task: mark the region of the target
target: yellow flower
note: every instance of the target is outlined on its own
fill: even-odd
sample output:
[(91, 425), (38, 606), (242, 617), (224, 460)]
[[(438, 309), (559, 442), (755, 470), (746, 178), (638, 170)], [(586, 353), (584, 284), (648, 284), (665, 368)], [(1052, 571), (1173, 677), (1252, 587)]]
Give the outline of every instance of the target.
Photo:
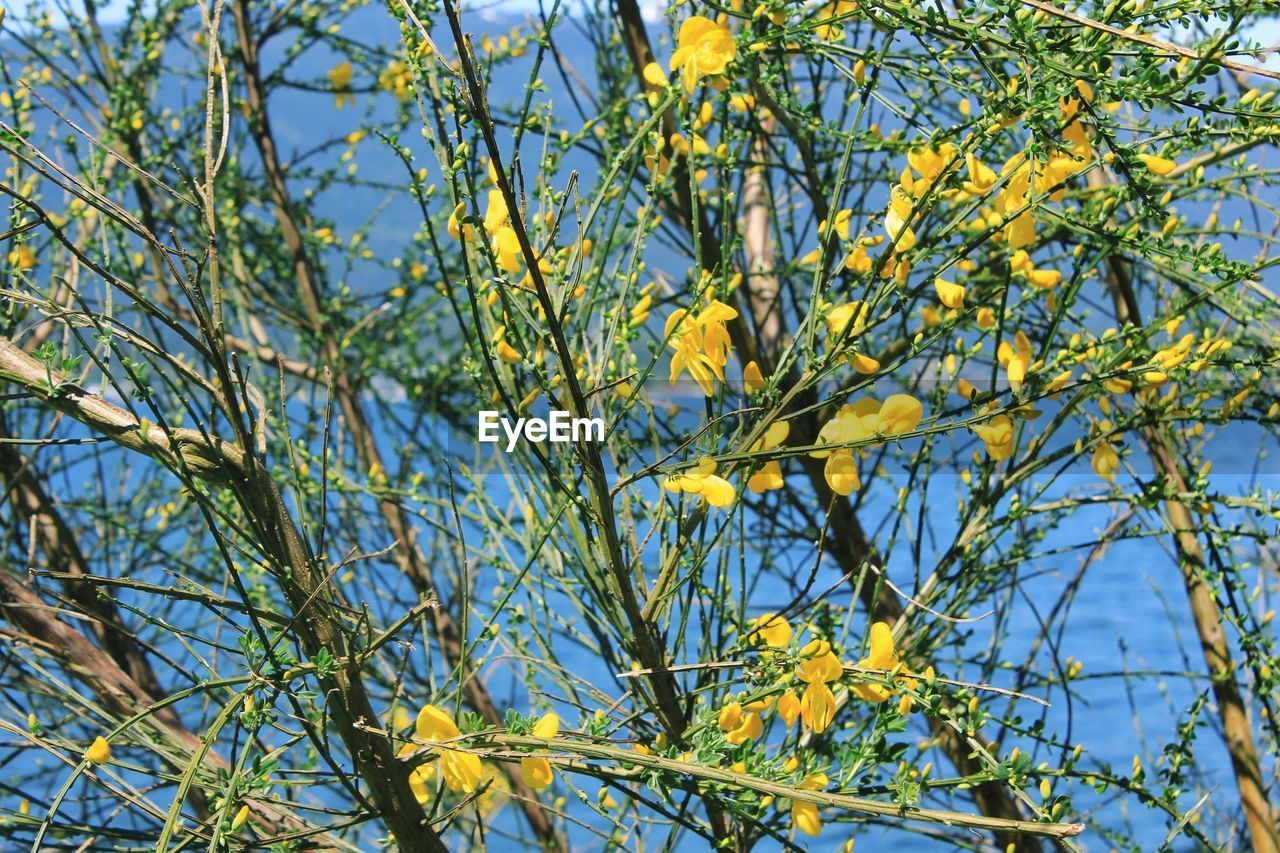
[(1163, 176), (1168, 174), (1178, 166), (1175, 161), (1155, 155), (1139, 155), (1138, 158), (1144, 165), (1148, 171), (1158, 176)]
[(910, 149), (907, 154), (908, 163), (925, 181), (932, 182), (946, 169), (954, 163), (957, 152), (956, 145), (949, 143), (944, 143), (936, 149), (930, 146), (920, 146)]
[(558, 736), (560, 728), (560, 718), (553, 712), (543, 716), (534, 727), (532, 731), (532, 736), (544, 739), (553, 739)]
[(845, 259), (844, 264), (845, 269), (851, 272), (860, 273), (865, 273), (870, 271), (872, 267), (872, 260), (867, 251), (867, 245), (859, 244), (851, 251)]
[(753, 711), (744, 716), (740, 725), (723, 735), (725, 739), (735, 746), (758, 738), (764, 732), (764, 724), (760, 720), (760, 714)]
[[(830, 20), (839, 21), (845, 18), (858, 9), (858, 3), (853, 0), (836, 0), (836, 2), (828, 4), (818, 11), (817, 16), (820, 20)], [(837, 23), (824, 23), (816, 26), (813, 31), (816, 38), (826, 41), (838, 41), (844, 38), (844, 29)]]
[[(837, 414), (820, 429), (817, 444), (841, 445), (865, 441), (874, 437), (879, 425), (879, 414), (882, 407), (879, 402), (871, 398), (863, 398), (852, 404), (843, 406)], [(833, 451), (816, 451), (810, 454), (816, 458), (825, 458)]]
[(413, 81), (412, 74), (403, 61), (393, 60), (379, 76), (378, 84), (380, 88), (391, 93), (401, 102), (407, 101), (411, 95)]
[(800, 714), (803, 721), (815, 734), (821, 734), (831, 723), (833, 718), (835, 701), (833, 693), (823, 681), (815, 679), (806, 688), (800, 701)]
[[(782, 488), (784, 484), (780, 463), (776, 460), (770, 460), (765, 463), (764, 467), (749, 478), (747, 486), (754, 493), (759, 494), (769, 490)], [(786, 421), (780, 421), (771, 425), (763, 437), (752, 446), (752, 452), (767, 451), (779, 446), (789, 433), (790, 427)]]
[(789, 645), (792, 635), (792, 627), (786, 620), (774, 613), (765, 613), (752, 622), (754, 636), (758, 638), (771, 648), (784, 648)]
[(497, 188), (488, 190), (487, 196), (486, 209), (483, 220), (485, 229), (490, 235), (496, 236), (500, 228), (507, 224), (509, 220), (509, 210), (502, 192)]
[(250, 809), (248, 805), (242, 805), (232, 820), (231, 827), (231, 832), (237, 832), (245, 826), (250, 816)]
[(108, 743), (103, 737), (98, 736), (87, 749), (84, 756), (94, 765), (103, 765), (110, 761), (111, 757), (111, 751)]
[(1113, 377), (1104, 380), (1102, 384), (1105, 389), (1112, 394), (1117, 395), (1128, 393), (1131, 389), (1133, 384), (1131, 380), (1122, 378)]
[(730, 336), (725, 323), (738, 317), (737, 310), (714, 299), (710, 304), (695, 316), (681, 309), (673, 313), (666, 323), (665, 334), (675, 352), (671, 359), (670, 380), (673, 385), (681, 373), (687, 371), (708, 397), (714, 396), (715, 380), (725, 381), (723, 369), (731, 348)]
[[(1035, 219), (1029, 211), (1024, 211), (1006, 225), (1006, 238), (1010, 248), (1017, 249), (1029, 245), (1035, 241)], [(1009, 206), (1013, 207), (1021, 207), (1025, 200), (1020, 200), (1015, 204)]]
[(909, 395), (895, 394), (886, 399), (878, 411), (877, 431), (886, 435), (895, 435), (914, 430), (922, 419), (923, 407), (919, 400)]
[(829, 487), (833, 492), (842, 496), (847, 496), (861, 488), (860, 478), (856, 463), (850, 449), (839, 449), (829, 456), (824, 466), (824, 477)]
[(828, 313), (827, 318), (828, 337), (833, 338), (838, 338), (845, 335), (856, 336), (864, 330), (869, 307), (859, 300), (833, 307)]
[(1056, 270), (1030, 269), (1026, 273), (1028, 282), (1039, 289), (1050, 289), (1058, 285), (1061, 280), (1061, 272)]
[(448, 219), (447, 226), (448, 233), (455, 239), (460, 240), (465, 233), (468, 240), (472, 238), (474, 231), (471, 225), (462, 226), (460, 221), (466, 210), (466, 204), (463, 202), (459, 202), (451, 213)]
[[(817, 444), (844, 445), (867, 441), (879, 435), (891, 437), (917, 428), (923, 412), (922, 404), (912, 396), (899, 394), (890, 396), (882, 403), (871, 398), (863, 398), (850, 405), (843, 406), (836, 416), (826, 423), (819, 432)], [(827, 458), (823, 474), (829, 487), (838, 494), (848, 495), (860, 488), (860, 480), (852, 451), (847, 447), (839, 447), (834, 450), (821, 450), (810, 453), (815, 458)]]
[(936, 292), (941, 303), (948, 308), (955, 309), (963, 309), (966, 292), (966, 287), (937, 277), (934, 282)]
[(798, 787), (803, 790), (822, 790), (826, 788), (829, 783), (829, 779), (825, 773), (819, 772), (807, 776)]
[(970, 180), (963, 184), (965, 191), (973, 195), (982, 195), (993, 186), (997, 179), (996, 175), (993, 170), (981, 163), (973, 153), (967, 153), (966, 158), (966, 166)]
[[(527, 756), (521, 759), (520, 768), (521, 776), (525, 783), (535, 790), (542, 790), (549, 786), (554, 778), (553, 767), (547, 759), (539, 756)], [(535, 738), (552, 739), (559, 734), (560, 718), (554, 713), (547, 713), (534, 726), (531, 733)]]
[(743, 372), (744, 385), (749, 393), (757, 393), (766, 387), (766, 383), (759, 366), (753, 359), (745, 365)]
[(812, 837), (818, 836), (822, 830), (818, 807), (812, 803), (797, 800), (793, 800), (790, 813), (792, 826), (801, 832)]
[(495, 350), (498, 358), (507, 363), (512, 364), (519, 364), (523, 359), (522, 354), (505, 341), (499, 341), (496, 346)]
[(638, 326), (643, 324), (649, 317), (653, 299), (651, 293), (646, 293), (629, 309), (629, 321), (631, 325)]
[(1030, 341), (1023, 332), (1019, 331), (1015, 334), (1013, 345), (1006, 341), (1002, 341), (997, 353), (998, 362), (1005, 368), (1010, 387), (1015, 394), (1019, 392), (1032, 363), (1032, 350)]
[(725, 509), (733, 504), (736, 493), (732, 484), (715, 474), (717, 466), (713, 460), (704, 457), (697, 468), (688, 473), (675, 474), (667, 478), (663, 483), (663, 487), (669, 492), (695, 494), (713, 506)]
[(1011, 420), (1006, 414), (998, 414), (985, 424), (974, 425), (970, 428), (983, 442), (990, 457), (995, 460), (999, 461), (1010, 458), (1013, 451), (1013, 425)]
[(520, 773), (523, 780), (528, 786), (536, 791), (541, 791), (550, 785), (555, 777), (552, 768), (547, 759), (535, 756), (525, 756), (520, 763)]
[[(870, 653), (858, 663), (859, 668), (882, 670), (889, 670), (897, 665), (898, 657), (894, 644), (891, 627), (885, 622), (878, 622), (872, 625), (870, 636)], [(877, 684), (860, 683), (853, 685), (854, 692), (867, 701), (878, 703), (886, 700), (892, 694), (888, 687)]]
[(512, 275), (521, 272), (523, 256), (518, 236), (512, 227), (504, 224), (498, 228), (494, 236), (494, 250), (499, 268), (505, 272)]
[(887, 669), (892, 668), (897, 662), (897, 655), (890, 626), (884, 621), (873, 623), (870, 633), (870, 654), (860, 662), (859, 666), (872, 668)]
[(670, 60), (671, 71), (682, 69), (682, 76), (687, 91), (691, 93), (701, 77), (722, 75), (736, 56), (736, 45), (728, 28), (702, 16), (693, 16), (683, 21), (677, 39), (677, 48)]
[(811, 683), (815, 681), (828, 682), (838, 680), (843, 674), (843, 665), (828, 643), (823, 640), (812, 640), (800, 651), (803, 658), (797, 676), (802, 680)]
[(447, 786), (455, 793), (470, 793), (476, 790), (483, 777), (482, 765), (478, 756), (455, 750), (445, 750), (440, 758), (440, 767)]
[(649, 85), (659, 89), (664, 88), (668, 85), (668, 80), (667, 76), (656, 62), (650, 62), (643, 68), (643, 78)]
[(776, 460), (770, 460), (758, 471), (749, 478), (747, 484), (748, 489), (755, 494), (761, 494), (767, 491), (781, 489), (786, 484), (782, 474), (780, 463)]
[(751, 449), (753, 452), (766, 451), (780, 446), (790, 433), (790, 424), (786, 421), (776, 421), (767, 428), (763, 437), (753, 444)]
[(777, 701), (777, 713), (788, 729), (794, 725), (796, 719), (801, 715), (801, 702), (793, 690), (787, 689)]
[(1115, 450), (1108, 441), (1102, 440), (1097, 446), (1092, 457), (1091, 466), (1096, 474), (1109, 482), (1114, 482), (1119, 466), (1119, 456)]
[[(488, 191), (483, 223), (484, 230), (489, 235), (495, 259), (500, 270), (511, 275), (518, 274), (524, 267), (524, 256), (518, 236), (511, 222), (509, 210), (501, 191), (495, 188)], [(476, 230), (469, 224), (464, 226), (459, 223), (466, 209), (465, 203), (459, 203), (449, 217), (447, 228), (450, 235), (456, 239), (473, 239)], [(539, 266), (547, 269), (545, 259), (539, 259)], [(492, 180), (492, 164), (489, 164)]]
[(348, 105), (355, 105), (355, 97), (350, 91), (353, 78), (353, 67), (349, 61), (344, 61), (326, 73), (331, 85), (334, 90), (335, 105), (337, 109), (341, 109)]
[[(828, 346), (841, 346), (847, 344), (851, 338), (859, 335), (864, 331), (869, 307), (859, 300), (831, 308), (827, 316)], [(859, 373), (865, 375), (874, 373), (880, 369), (880, 362), (869, 356), (848, 351), (845, 356), (847, 362)], [(859, 247), (862, 257), (866, 258), (865, 249)], [(837, 219), (837, 230), (841, 224)], [(844, 225), (847, 231), (847, 221)]]
[(908, 226), (912, 213), (913, 203), (911, 197), (899, 186), (894, 186), (890, 203), (885, 215), (885, 230), (890, 240), (894, 242), (894, 252), (907, 252), (916, 245), (917, 239), (913, 230)]
[(856, 372), (863, 375), (868, 375), (876, 373), (881, 367), (880, 361), (864, 354), (851, 353), (846, 356), (846, 359)]
[[(436, 774), (436, 767), (434, 762), (428, 762), (417, 766), (411, 771), (409, 779), (410, 786), (415, 798), (419, 803), (424, 804), (430, 801), (432, 796), (431, 788)], [(408, 743), (407, 746), (412, 749), (413, 745)]]
[(1179, 366), (1188, 358), (1191, 348), (1195, 341), (1195, 336), (1191, 334), (1186, 334), (1175, 344), (1157, 351), (1154, 355), (1152, 360), (1164, 370), (1170, 370)]
[(415, 722), (415, 734), (420, 740), (435, 741), (452, 739), (460, 736), (460, 731), (452, 718), (435, 705), (426, 705), (420, 711)]
[[(440, 746), (440, 768), (447, 786), (455, 793), (462, 792), (470, 793), (476, 789), (483, 777), (483, 770), (480, 758), (474, 754), (445, 746)], [(425, 705), (416, 719), (415, 733), (419, 740), (431, 742), (447, 741), (460, 737), (461, 733), (453, 719), (444, 711), (433, 705)]]
[(38, 264), (38, 259), (35, 253), (29, 246), (24, 244), (19, 246), (9, 254), (8, 261), (10, 265), (24, 271), (34, 267)]
[(762, 722), (758, 713), (752, 712), (745, 713), (739, 703), (735, 702), (726, 706), (720, 713), (718, 719), (719, 726), (726, 734), (726, 739), (730, 744), (739, 745), (749, 740), (759, 737), (763, 730)]

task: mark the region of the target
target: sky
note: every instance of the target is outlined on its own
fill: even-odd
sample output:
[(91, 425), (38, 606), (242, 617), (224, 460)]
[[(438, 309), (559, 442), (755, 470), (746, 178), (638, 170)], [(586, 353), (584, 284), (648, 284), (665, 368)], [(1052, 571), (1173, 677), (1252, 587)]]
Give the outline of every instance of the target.
[[(1244, 31), (1245, 35), (1258, 41), (1264, 45), (1280, 47), (1280, 15), (1260, 22)], [(468, 4), (474, 7), (481, 6), (492, 15), (503, 11), (509, 14), (520, 14), (538, 9), (539, 0), (487, 0), (480, 4)], [(100, 19), (106, 22), (120, 18), (129, 4), (127, 0), (108, 0), (98, 3)], [(640, 5), (647, 21), (654, 22), (660, 19), (666, 6), (666, 0), (642, 0)], [(28, 3), (9, 0), (0, 0), (0, 6), (7, 11), (8, 26), (26, 14)], [(1280, 51), (1272, 51), (1263, 64), (1269, 68), (1280, 70)], [(41, 5), (56, 6), (52, 2)]]

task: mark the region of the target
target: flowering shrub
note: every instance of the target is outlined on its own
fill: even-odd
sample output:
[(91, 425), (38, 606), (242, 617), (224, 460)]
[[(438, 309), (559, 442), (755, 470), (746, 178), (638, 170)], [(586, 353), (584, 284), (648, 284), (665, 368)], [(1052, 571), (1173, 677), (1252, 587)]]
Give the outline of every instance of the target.
[[(800, 2), (498, 5), (159, 0), (155, 3), (11, 6), (0, 30), (0, 130), (7, 222), (0, 229), (0, 465), (3, 836), (15, 846), (91, 849), (853, 849), (1277, 849), (1276, 475), (1276, 149), (1280, 126), (1267, 3)], [(478, 413), (533, 420), (551, 411), (601, 423), (603, 440), (477, 442)]]

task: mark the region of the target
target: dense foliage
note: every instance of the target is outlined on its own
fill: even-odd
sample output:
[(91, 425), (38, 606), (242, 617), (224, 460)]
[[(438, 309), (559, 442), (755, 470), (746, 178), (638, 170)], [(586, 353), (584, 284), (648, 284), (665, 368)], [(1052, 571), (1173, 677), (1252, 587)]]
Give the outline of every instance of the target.
[[(682, 2), (659, 10), (620, 0), (493, 11), (418, 0), (362, 3), (160, 0), (105, 9), (50, 3), (9, 9), (0, 32), (0, 147), (4, 152), (0, 344), (0, 818), (13, 845), (130, 849), (748, 848), (939, 847), (1277, 850), (1276, 466), (1277, 260), (1277, 79), (1254, 40), (1276, 16), (1263, 0), (1153, 2)], [(604, 441), (478, 443), (476, 416), (489, 409), (512, 421), (559, 411), (604, 422)]]

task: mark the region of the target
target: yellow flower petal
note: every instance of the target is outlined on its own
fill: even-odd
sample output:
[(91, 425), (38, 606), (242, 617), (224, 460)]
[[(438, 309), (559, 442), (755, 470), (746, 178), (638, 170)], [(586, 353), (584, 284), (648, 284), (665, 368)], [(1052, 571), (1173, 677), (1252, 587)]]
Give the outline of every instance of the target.
[(460, 736), (460, 731), (451, 716), (435, 705), (426, 705), (420, 711), (415, 724), (415, 733), (418, 739), (428, 741), (437, 741), (448, 740)]
[(534, 727), (532, 733), (534, 737), (546, 739), (552, 739), (558, 736), (560, 725), (560, 718), (553, 712), (543, 716)]
[(891, 627), (885, 622), (877, 622), (872, 625), (870, 636), (870, 655), (860, 665), (868, 668), (889, 669), (896, 665), (897, 657)]
[(656, 62), (650, 62), (643, 68), (643, 76), (646, 82), (652, 86), (658, 88), (664, 88), (668, 85), (669, 81), (667, 76)]
[(824, 476), (829, 487), (837, 494), (847, 496), (860, 488), (860, 480), (856, 464), (851, 454), (846, 450), (836, 452), (829, 456), (824, 467)]
[(796, 829), (808, 836), (815, 837), (821, 833), (822, 829), (818, 808), (814, 803), (793, 800), (791, 810), (791, 822)]
[(495, 350), (496, 354), (500, 360), (510, 364), (519, 364), (523, 359), (522, 354), (517, 350), (505, 341), (499, 341)]
[(1163, 176), (1168, 174), (1178, 166), (1175, 161), (1155, 155), (1143, 155), (1139, 155), (1138, 159), (1142, 162), (1148, 171), (1158, 176)]
[(103, 737), (98, 736), (87, 749), (84, 756), (94, 765), (103, 765), (110, 761), (111, 757), (111, 751), (108, 743)]
[(552, 766), (545, 758), (534, 756), (528, 756), (521, 759), (520, 772), (523, 781), (530, 787), (537, 791), (541, 791), (550, 785), (554, 778)]
[(961, 285), (937, 277), (934, 282), (936, 292), (941, 303), (948, 308), (959, 310), (963, 308), (967, 289)]
[(727, 480), (715, 475), (707, 475), (702, 478), (702, 489), (700, 493), (710, 505), (720, 508), (727, 508), (733, 504), (736, 493), (734, 487)]
[(831, 691), (823, 681), (815, 680), (808, 685), (801, 700), (801, 716), (804, 722), (815, 734), (819, 734), (826, 730), (832, 722), (834, 711), (834, 696)]
[(783, 618), (773, 613), (768, 613), (758, 617), (754, 624), (757, 636), (772, 648), (784, 648), (789, 645), (793, 633), (791, 625)]
[(876, 359), (864, 354), (853, 353), (847, 356), (847, 360), (857, 373), (864, 375), (870, 375), (879, 371), (881, 367), (881, 363)]
[(796, 719), (800, 716), (801, 708), (801, 704), (800, 700), (792, 690), (787, 690), (777, 701), (777, 710), (780, 717), (788, 729), (794, 725)]
[(877, 429), (886, 435), (895, 435), (914, 430), (922, 419), (923, 407), (919, 400), (909, 395), (897, 394), (889, 396), (880, 408)]

